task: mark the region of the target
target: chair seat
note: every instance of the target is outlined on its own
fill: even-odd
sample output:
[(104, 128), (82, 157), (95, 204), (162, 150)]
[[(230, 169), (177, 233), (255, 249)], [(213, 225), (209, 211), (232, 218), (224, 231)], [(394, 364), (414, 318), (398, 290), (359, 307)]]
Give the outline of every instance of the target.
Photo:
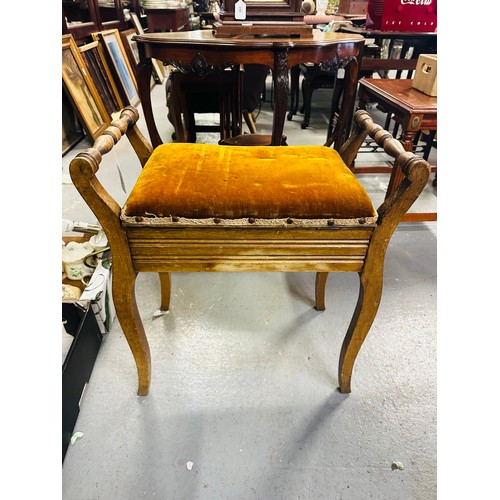
[(324, 146), (251, 147), (208, 144), (170, 143), (156, 148), (144, 167), (122, 210), (121, 219), (129, 223), (176, 221), (180, 218), (197, 219), (252, 219), (359, 219), (362, 224), (375, 221), (377, 214), (367, 193), (336, 151)]

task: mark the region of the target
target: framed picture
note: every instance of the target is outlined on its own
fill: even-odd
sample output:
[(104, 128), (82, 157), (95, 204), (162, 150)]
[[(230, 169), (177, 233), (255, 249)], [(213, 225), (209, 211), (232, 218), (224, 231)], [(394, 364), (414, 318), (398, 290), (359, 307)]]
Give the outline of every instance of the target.
[(95, 41), (78, 47), (79, 50), (86, 64), (88, 71), (107, 110), (110, 115), (119, 111), (121, 107), (116, 96), (116, 92), (114, 90), (98, 49), (99, 41)]
[[(152, 73), (154, 81), (158, 84), (163, 83), (164, 77), (164, 71), (162, 71), (161, 63), (157, 59), (152, 59)], [(140, 22), (139, 18), (135, 12), (130, 12), (131, 21), (133, 25), (135, 30), (135, 34), (144, 34), (144, 30)], [(137, 52), (137, 57), (139, 58), (138, 50)]]
[(137, 43), (132, 38), (137, 34), (134, 28), (128, 30), (120, 32), (120, 34), (125, 51), (128, 57), (137, 81), (137, 67), (140, 61), (139, 53)]
[(87, 71), (85, 63), (71, 34), (62, 35), (62, 75), (63, 85), (70, 97), (81, 118), (85, 128), (94, 141), (106, 128), (110, 123), (110, 116), (106, 110), (104, 105), (92, 80)]
[(137, 13), (133, 12), (130, 12), (130, 18), (135, 30), (137, 34), (144, 34), (144, 30), (141, 23)]
[(107, 57), (112, 74), (125, 102), (134, 106), (138, 105), (140, 101), (135, 76), (124, 47), (118, 29), (113, 29), (92, 34), (94, 41), (98, 41), (102, 43), (103, 51)]
[(66, 93), (65, 89), (62, 89), (62, 157), (68, 152), (79, 142), (85, 137), (84, 129), (80, 122), (78, 115), (72, 103)]

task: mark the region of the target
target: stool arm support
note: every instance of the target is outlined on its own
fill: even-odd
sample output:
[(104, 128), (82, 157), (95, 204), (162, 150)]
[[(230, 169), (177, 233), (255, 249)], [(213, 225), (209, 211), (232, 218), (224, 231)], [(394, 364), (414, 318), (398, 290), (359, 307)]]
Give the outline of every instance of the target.
[(136, 123), (139, 117), (138, 110), (130, 105), (122, 110), (122, 113), (134, 112), (134, 121), (129, 126), (126, 132), (127, 137), (131, 144), (143, 168), (153, 151), (153, 148), (138, 128)]
[(353, 118), (353, 125), (351, 133), (340, 149), (339, 153), (345, 164), (350, 167), (353, 163), (368, 133), (367, 127), (369, 122), (373, 123), (373, 121), (368, 113), (362, 115), (358, 112), (356, 112)]
[(109, 127), (97, 138), (92, 147), (80, 153), (71, 161), (69, 169), (73, 183), (100, 223), (112, 247), (120, 253), (125, 252), (125, 255), (129, 254), (128, 245), (119, 220), (121, 208), (114, 198), (106, 191), (96, 176), (98, 170), (104, 154), (109, 153), (125, 133), (128, 137), (142, 164), (146, 162), (150, 147), (136, 126), (139, 115), (136, 109), (131, 106), (127, 106), (121, 112), (119, 119), (113, 121)]
[(343, 394), (351, 392), (351, 380), (354, 364), (359, 351), (369, 331), (379, 307), (382, 294), (385, 254), (391, 237), (402, 218), (426, 185), (429, 177), (430, 165), (424, 160), (411, 153), (398, 156), (399, 161), (404, 161), (402, 168), (406, 175), (396, 191), (382, 203), (378, 210), (379, 217), (369, 245), (362, 271), (359, 273), (360, 283), (359, 295), (356, 309), (343, 342), (339, 363), (339, 380), (340, 390)]
[[(430, 173), (430, 164), (414, 153), (405, 150), (401, 142), (393, 137), (390, 133), (374, 122), (369, 113), (364, 110), (358, 110), (353, 117), (353, 131), (342, 147), (339, 153), (347, 166), (352, 165), (357, 154), (367, 135), (371, 137), (388, 155), (395, 159), (394, 168), (400, 168), (405, 176), (403, 180), (396, 191), (381, 204), (377, 211), (379, 216), (379, 226), (385, 218), (391, 220), (393, 228), (390, 234), (394, 230), (402, 217), (415, 201), (427, 184)], [(386, 221), (384, 225), (389, 225)]]
[(405, 176), (395, 192), (384, 201), (377, 210), (379, 218), (377, 226), (383, 226), (387, 232), (385, 236), (389, 239), (401, 219), (417, 198), (427, 184), (430, 173), (430, 164), (414, 153), (405, 150), (401, 142), (396, 139), (379, 125), (374, 122), (369, 113), (364, 110), (358, 110), (353, 117), (353, 132), (340, 150), (340, 154), (346, 165), (351, 165), (367, 134), (390, 156), (396, 160), (393, 168), (400, 168)]
[(109, 153), (118, 142), (124, 134), (130, 134), (135, 144), (134, 148), (141, 162), (146, 161), (147, 151), (147, 144), (144, 144), (144, 139), (136, 127), (139, 114), (135, 108), (128, 106), (122, 110), (119, 119), (112, 122), (110, 126), (96, 139), (92, 147), (80, 153), (71, 161), (69, 169), (71, 178), (76, 188), (94, 213), (106, 232), (107, 219), (119, 218), (120, 206), (104, 188), (95, 175), (99, 168), (103, 155)]
[(121, 111), (120, 118), (112, 123), (95, 142), (92, 147), (77, 155), (70, 163), (70, 175), (75, 186), (102, 226), (112, 250), (112, 284), (115, 306), (119, 320), (136, 362), (139, 382), (138, 395), (148, 394), (151, 372), (151, 364), (149, 347), (136, 303), (134, 290), (136, 275), (126, 234), (120, 223), (120, 207), (116, 201), (104, 188), (96, 176), (103, 155), (109, 152), (125, 133), (130, 133), (135, 144), (134, 148), (139, 157), (145, 162), (147, 155), (147, 145), (138, 131), (134, 130), (138, 115), (137, 111), (130, 106)]
[(351, 379), (356, 357), (369, 331), (380, 304), (382, 293), (385, 254), (391, 237), (402, 218), (426, 186), (430, 173), (430, 164), (416, 155), (403, 149), (402, 144), (380, 126), (375, 124), (367, 112), (360, 110), (354, 116), (354, 132), (345, 144), (340, 153), (348, 166), (368, 133), (395, 161), (394, 168), (400, 168), (405, 176), (395, 192), (384, 201), (377, 210), (378, 214), (377, 226), (373, 232), (363, 268), (359, 274), (360, 282), (359, 296), (355, 311), (342, 345), (338, 371), (340, 391), (345, 394), (351, 392)]
[(391, 133), (385, 130), (379, 125), (375, 123), (369, 113), (364, 110), (358, 110), (353, 117), (353, 128), (349, 137), (338, 152), (348, 167), (352, 165), (367, 135), (368, 135), (376, 142), (379, 147), (383, 148), (386, 153), (393, 158), (397, 159), (402, 154), (406, 152), (400, 141), (394, 138)]

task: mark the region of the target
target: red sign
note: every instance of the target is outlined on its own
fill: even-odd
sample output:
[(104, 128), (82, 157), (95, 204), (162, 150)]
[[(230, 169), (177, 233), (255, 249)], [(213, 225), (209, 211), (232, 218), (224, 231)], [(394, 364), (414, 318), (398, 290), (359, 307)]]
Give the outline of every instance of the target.
[(414, 32), (435, 32), (437, 28), (437, 0), (368, 0), (366, 19), (366, 28), (374, 30), (387, 31)]

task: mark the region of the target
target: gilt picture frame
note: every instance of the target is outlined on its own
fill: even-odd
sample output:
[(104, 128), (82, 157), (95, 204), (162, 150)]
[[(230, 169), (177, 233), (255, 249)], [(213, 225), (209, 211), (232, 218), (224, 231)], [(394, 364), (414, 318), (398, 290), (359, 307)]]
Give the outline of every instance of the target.
[(70, 100), (64, 88), (62, 90), (62, 157), (66, 154), (85, 137), (84, 128), (81, 123), (81, 119), (78, 114), (73, 104)]
[(109, 67), (121, 94), (124, 102), (133, 106), (137, 106), (140, 101), (136, 79), (121, 39), (119, 30), (113, 29), (91, 34), (93, 39), (101, 42)]
[(85, 63), (74, 39), (71, 34), (62, 35), (62, 74), (63, 86), (79, 114), (82, 120), (85, 129), (93, 141), (110, 125), (110, 115), (106, 109), (94, 83), (87, 70)]
[(128, 57), (136, 78), (136, 81), (138, 76), (137, 71), (137, 67), (140, 61), (139, 53), (137, 44), (133, 38), (136, 34), (134, 27), (125, 31), (120, 32), (120, 34), (125, 51)]
[(100, 42), (95, 41), (78, 46), (78, 48), (86, 64), (89, 73), (94, 83), (106, 109), (110, 115), (120, 110), (120, 104), (116, 96), (116, 92), (112, 85), (105, 66), (102, 60), (101, 55), (98, 49)]

